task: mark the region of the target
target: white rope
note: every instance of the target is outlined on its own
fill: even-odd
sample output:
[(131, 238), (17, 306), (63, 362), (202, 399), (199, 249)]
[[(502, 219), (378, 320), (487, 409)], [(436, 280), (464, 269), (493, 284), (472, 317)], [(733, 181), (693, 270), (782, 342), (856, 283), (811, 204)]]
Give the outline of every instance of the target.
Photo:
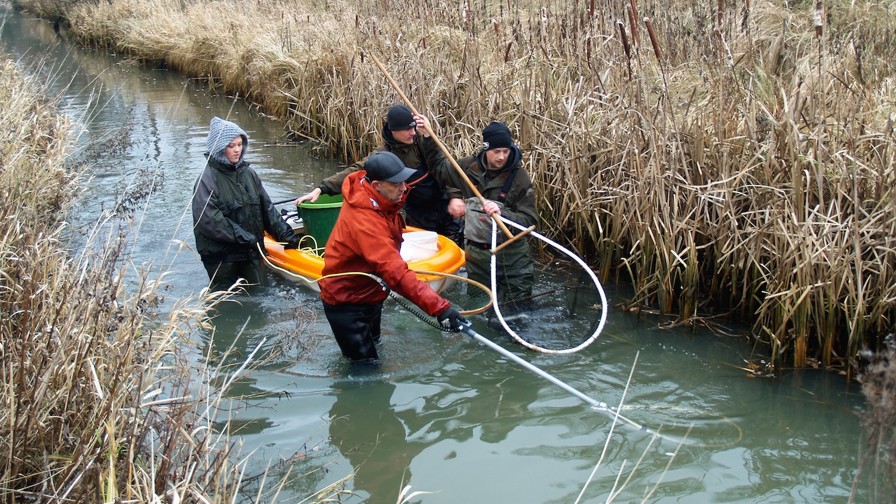
[[(536, 232), (530, 231), (531, 235), (555, 248), (578, 263), (591, 277), (601, 301), (601, 309), (600, 320), (594, 332), (585, 340), (575, 347), (563, 349), (547, 349), (527, 341), (519, 336), (506, 322), (501, 313), (497, 294), (497, 258), (495, 253), (491, 252), (490, 267), (492, 298), (496, 316), (503, 328), (510, 334), (513, 339), (525, 347), (535, 351), (551, 354), (565, 354), (577, 352), (587, 347), (599, 336), (605, 324), (608, 310), (607, 298), (600, 282), (593, 270), (576, 254), (563, 246)], [(492, 252), (497, 247), (497, 229), (496, 222), (492, 218)], [(520, 231), (524, 231), (528, 229), (499, 215), (500, 219), (506, 224)]]

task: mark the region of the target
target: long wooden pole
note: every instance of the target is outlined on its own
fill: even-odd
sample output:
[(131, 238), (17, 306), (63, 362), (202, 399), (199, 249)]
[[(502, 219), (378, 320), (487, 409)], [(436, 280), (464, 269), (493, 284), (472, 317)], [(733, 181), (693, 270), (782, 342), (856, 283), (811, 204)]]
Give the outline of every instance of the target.
[[(486, 202), (485, 198), (481, 194), (438, 137), (428, 123), (424, 125), (427, 132), (435, 142), (446, 158), (484, 207)], [(408, 98), (402, 91), (396, 82), (376, 56), (370, 53), (366, 53), (373, 61), (405, 104), (407, 105), (414, 115), (420, 115)], [(490, 215), (498, 226), (507, 237), (512, 238), (513, 234), (500, 219), (497, 215)]]

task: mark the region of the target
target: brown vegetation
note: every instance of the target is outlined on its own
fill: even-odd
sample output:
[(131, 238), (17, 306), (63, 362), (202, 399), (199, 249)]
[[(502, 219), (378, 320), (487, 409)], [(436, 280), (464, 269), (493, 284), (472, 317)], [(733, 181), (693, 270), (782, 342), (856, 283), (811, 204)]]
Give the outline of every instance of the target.
[(860, 481), (870, 482), (869, 492), (870, 502), (891, 502), (896, 492), (896, 333), (885, 337), (886, 349), (876, 354), (868, 353), (862, 356), (868, 358), (868, 364), (860, 376), (864, 393), (868, 400), (869, 406), (865, 421), (869, 434), (868, 447), (859, 465), (860, 472), (854, 480), (853, 496)]
[(481, 127), (492, 119), (508, 122), (523, 148), (538, 191), (543, 229), (573, 244), (596, 263), (603, 278), (628, 276), (637, 291), (630, 308), (654, 307), (688, 324), (713, 311), (753, 323), (753, 335), (770, 348), (775, 367), (842, 364), (863, 346), (878, 347), (880, 336), (893, 329), (896, 255), (891, 240), (896, 231), (893, 189), (896, 52), (892, 46), (896, 17), (891, 3), (864, 1), (831, 5), (766, 1), (743, 4), (635, 1), (529, 3), (490, 1), (408, 3), (388, 0), (282, 3), (271, 0), (240, 2), (239, 15), (229, 15), (229, 3), (167, 0), (90, 2), (22, 1), (37, 14), (66, 17), (77, 41), (112, 47), (135, 58), (165, 62), (172, 68), (207, 80), (212, 89), (245, 97), (284, 121), (297, 135), (318, 140), (327, 154), (357, 160), (376, 143), (382, 111), (398, 99), (363, 52), (376, 53), (418, 108), (438, 120), (443, 141), (462, 155), (475, 149)]
[[(107, 242), (91, 235), (83, 252), (73, 256), (62, 238), (68, 224), (62, 219), (79, 183), (78, 175), (65, 167), (78, 164), (67, 158), (69, 126), (52, 104), (40, 97), (38, 84), (19, 73), (13, 61), (0, 60), (0, 202), (0, 347), (0, 502), (227, 502), (244, 488), (245, 459), (240, 459), (226, 429), (229, 422), (217, 420), (228, 387), (212, 388), (215, 378), (234, 374), (209, 366), (191, 366), (186, 357), (192, 332), (208, 320), (200, 302), (185, 300), (161, 319), (157, 310), (161, 280), (151, 281), (145, 273), (129, 291), (125, 286), (126, 237), (113, 232)], [(116, 208), (129, 208), (126, 201)]]

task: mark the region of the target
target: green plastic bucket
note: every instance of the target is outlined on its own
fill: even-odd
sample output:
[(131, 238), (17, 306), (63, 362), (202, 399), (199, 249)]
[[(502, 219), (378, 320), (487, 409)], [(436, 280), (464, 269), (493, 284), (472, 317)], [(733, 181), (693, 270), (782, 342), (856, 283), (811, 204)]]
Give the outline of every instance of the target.
[(330, 196), (328, 195), (322, 195), (314, 202), (302, 202), (297, 205), (299, 214), (302, 219), (306, 235), (313, 237), (317, 244), (316, 247), (322, 250), (325, 246), (330, 235), (336, 223), (343, 201), (343, 195)]

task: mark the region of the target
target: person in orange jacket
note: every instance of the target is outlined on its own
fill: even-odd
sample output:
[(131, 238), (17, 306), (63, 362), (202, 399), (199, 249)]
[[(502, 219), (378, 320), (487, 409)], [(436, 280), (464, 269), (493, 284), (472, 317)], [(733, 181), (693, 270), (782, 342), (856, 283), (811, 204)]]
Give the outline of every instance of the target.
[(458, 333), (467, 322), (452, 305), (413, 273), (399, 254), (405, 224), (400, 212), (408, 195), (406, 180), (416, 173), (391, 152), (381, 151), (368, 156), (364, 169), (348, 175), (343, 183), (344, 204), (325, 248), (323, 278), (319, 283), (324, 311), (343, 355), (355, 362), (375, 362), (379, 359), (375, 344), (379, 342), (382, 306), (390, 288), (413, 302), (429, 315), (436, 317), (446, 330)]

